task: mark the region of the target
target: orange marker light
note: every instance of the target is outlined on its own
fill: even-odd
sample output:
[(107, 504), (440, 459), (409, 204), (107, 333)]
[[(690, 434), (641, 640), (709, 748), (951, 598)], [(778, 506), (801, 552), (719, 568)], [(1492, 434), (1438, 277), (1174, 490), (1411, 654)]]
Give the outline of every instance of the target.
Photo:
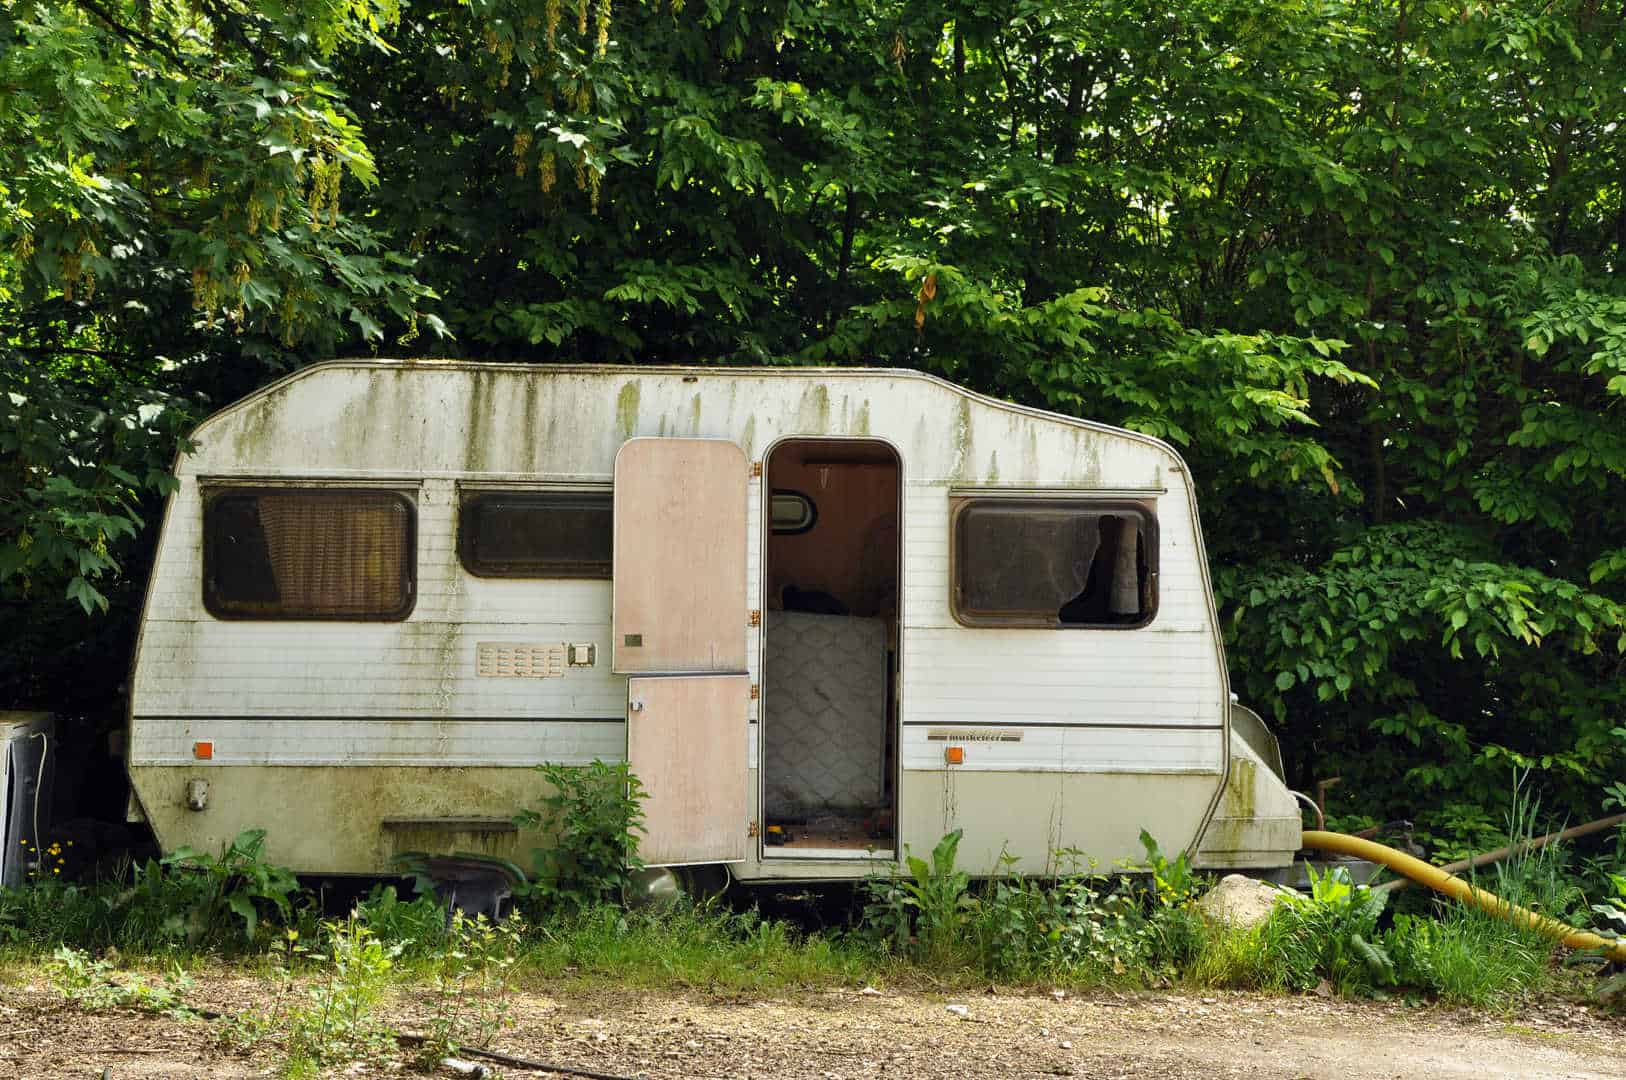
[(213, 755), (213, 745), (212, 741), (200, 741), (194, 743), (194, 758), (200, 760), (211, 760)]
[(964, 763), (964, 748), (959, 746), (950, 746), (945, 749), (945, 760), (947, 764), (954, 765), (958, 765)]

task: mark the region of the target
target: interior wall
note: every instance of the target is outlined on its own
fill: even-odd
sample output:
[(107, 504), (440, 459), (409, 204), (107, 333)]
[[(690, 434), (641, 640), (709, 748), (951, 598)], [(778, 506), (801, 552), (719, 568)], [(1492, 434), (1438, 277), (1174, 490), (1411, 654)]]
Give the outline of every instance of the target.
[(767, 463), (767, 478), (770, 488), (798, 490), (814, 502), (818, 516), (813, 528), (802, 534), (768, 534), (768, 608), (781, 609), (785, 585), (829, 593), (847, 607), (849, 615), (866, 616), (893, 616), (897, 610), (899, 468), (889, 447), (873, 443), (798, 441), (780, 445)]

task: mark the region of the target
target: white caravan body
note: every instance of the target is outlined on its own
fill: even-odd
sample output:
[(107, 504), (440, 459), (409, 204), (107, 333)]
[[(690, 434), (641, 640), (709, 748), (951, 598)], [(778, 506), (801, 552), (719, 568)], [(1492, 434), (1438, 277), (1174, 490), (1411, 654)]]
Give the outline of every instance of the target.
[(665, 368), (371, 361), (329, 362), (300, 371), (208, 418), (179, 462), (145, 605), (132, 681), (129, 769), (137, 802), (164, 848), (218, 849), (245, 828), (268, 829), (267, 857), (306, 873), (384, 874), (402, 851), (479, 852), (522, 862), (544, 838), (514, 827), (511, 816), (546, 793), (535, 764), (628, 760), (650, 794), (643, 854), (650, 864), (726, 864), (738, 881), (863, 878), (961, 828), (960, 866), (977, 874), (1054, 871), (1057, 851), (1078, 851), (1105, 867), (1141, 856), (1140, 831), (1211, 868), (1285, 868), (1299, 846), (1300, 817), (1269, 733), (1232, 701), (1190, 474), (1170, 446), (1144, 435), (987, 398), (923, 374), (895, 370)]

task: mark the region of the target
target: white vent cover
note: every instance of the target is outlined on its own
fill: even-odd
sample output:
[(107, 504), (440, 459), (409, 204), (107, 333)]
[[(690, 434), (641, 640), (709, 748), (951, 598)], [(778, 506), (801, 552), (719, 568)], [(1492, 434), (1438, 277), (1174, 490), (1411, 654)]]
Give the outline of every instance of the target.
[(566, 650), (564, 644), (524, 644), (493, 642), (482, 642), (477, 645), (477, 674), (482, 677), (535, 678), (563, 677), (566, 665)]

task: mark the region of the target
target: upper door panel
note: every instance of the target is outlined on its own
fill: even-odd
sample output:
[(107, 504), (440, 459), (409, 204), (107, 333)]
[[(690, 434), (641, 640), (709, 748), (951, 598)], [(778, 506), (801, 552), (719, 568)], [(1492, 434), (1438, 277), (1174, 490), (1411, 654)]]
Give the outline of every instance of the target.
[(614, 477), (613, 612), (613, 671), (623, 674), (744, 672), (746, 668), (747, 459), (739, 446), (725, 440), (693, 438), (635, 438), (623, 444), (616, 458)]

